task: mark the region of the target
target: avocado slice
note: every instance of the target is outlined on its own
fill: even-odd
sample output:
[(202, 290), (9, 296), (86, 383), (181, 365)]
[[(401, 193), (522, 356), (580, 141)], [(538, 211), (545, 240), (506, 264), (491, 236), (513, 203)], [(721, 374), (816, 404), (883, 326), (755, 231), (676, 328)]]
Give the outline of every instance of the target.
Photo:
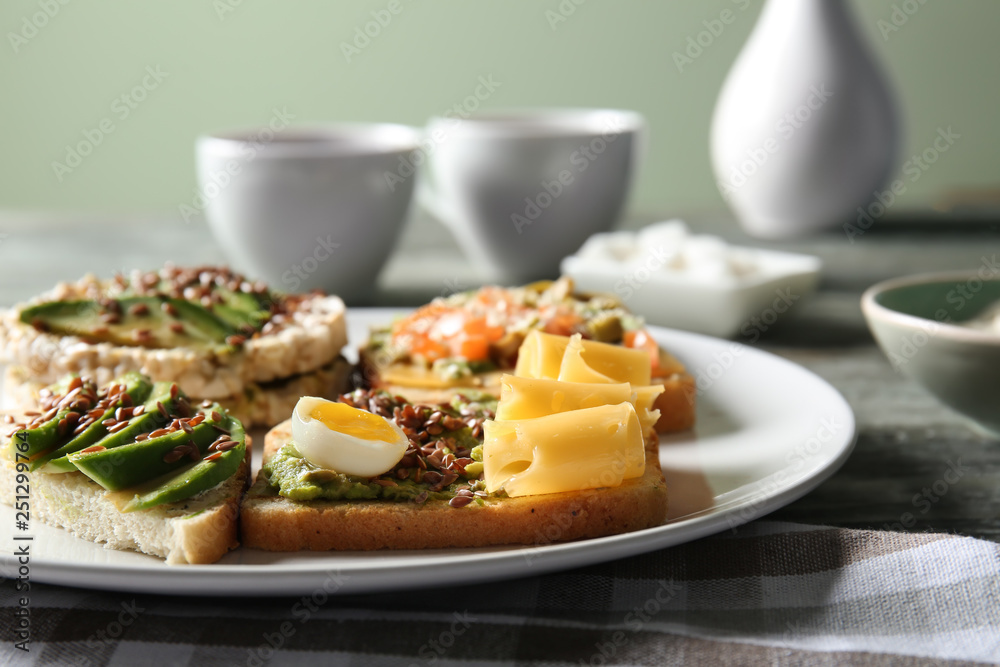
[[(32, 429), (21, 429), (11, 434), (10, 448), (12, 460), (24, 460), (18, 458), (15, 454), (32, 459), (58, 446), (59, 442), (65, 439), (68, 435), (59, 432), (58, 423), (71, 411), (68, 407), (57, 412), (53, 418)], [(70, 375), (48, 388), (54, 395), (61, 396), (66, 394), (70, 383), (78, 375)]]
[(222, 299), (222, 303), (213, 306), (213, 312), (219, 317), (242, 333), (247, 333), (248, 328), (257, 331), (270, 319), (269, 303), (274, 300), (268, 294), (262, 295), (231, 290), (222, 286), (217, 286), (213, 292)]
[(199, 304), (182, 299), (153, 296), (132, 296), (101, 301), (85, 300), (55, 301), (38, 304), (24, 309), (19, 315), (22, 322), (56, 334), (78, 336), (92, 342), (107, 342), (118, 345), (162, 348), (179, 347), (209, 348), (226, 346), (226, 338), (237, 333), (237, 329)]
[[(133, 497), (119, 509), (124, 512), (128, 512), (147, 509), (162, 504), (180, 501), (212, 488), (231, 477), (238, 469), (245, 456), (245, 441), (241, 435), (236, 447), (222, 453), (216, 460), (204, 460), (188, 466), (178, 472), (150, 482), (134, 489)], [(235, 438), (236, 434), (235, 428), (233, 432)]]
[[(226, 428), (232, 420), (224, 416), (224, 412), (218, 404), (213, 404), (211, 408), (206, 408), (207, 418), (188, 432), (179, 430), (154, 438), (97, 451), (73, 453), (68, 458), (72, 465), (106, 489), (116, 491), (141, 484), (149, 480), (172, 472), (186, 465), (187, 456), (172, 461), (168, 456), (175, 449), (193, 442), (197, 448), (199, 459), (206, 454), (208, 446), (221, 435), (212, 425), (213, 423)], [(211, 415), (214, 410), (223, 418), (218, 422), (213, 422)]]
[[(43, 473), (63, 473), (77, 471), (76, 467), (67, 456), (93, 445), (100, 445), (109, 449), (133, 442), (136, 435), (159, 428), (170, 422), (158, 410), (158, 403), (162, 404), (168, 413), (173, 410), (176, 401), (171, 396), (172, 382), (158, 382), (153, 384), (144, 376), (134, 373), (145, 382), (138, 392), (133, 393), (126, 381), (127, 391), (133, 399), (133, 404), (143, 404), (143, 414), (131, 419), (128, 426), (112, 434), (108, 433), (107, 428), (100, 422), (114, 415), (115, 410), (118, 406), (113, 406), (99, 419), (78, 436), (36, 462), (36, 467), (42, 466), (39, 471)], [(141, 395), (144, 388), (146, 395)]]

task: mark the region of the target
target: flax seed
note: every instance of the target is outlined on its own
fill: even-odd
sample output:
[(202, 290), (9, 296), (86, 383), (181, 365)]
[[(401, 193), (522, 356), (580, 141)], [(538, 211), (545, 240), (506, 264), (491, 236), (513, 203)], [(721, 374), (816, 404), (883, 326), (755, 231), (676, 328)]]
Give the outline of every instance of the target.
[(119, 422), (113, 426), (108, 429), (109, 433), (117, 433), (125, 428), (129, 425), (127, 421), (122, 421), (124, 422)]
[(163, 458), (164, 463), (173, 463), (179, 461), (185, 453), (181, 448), (176, 448), (168, 452)]

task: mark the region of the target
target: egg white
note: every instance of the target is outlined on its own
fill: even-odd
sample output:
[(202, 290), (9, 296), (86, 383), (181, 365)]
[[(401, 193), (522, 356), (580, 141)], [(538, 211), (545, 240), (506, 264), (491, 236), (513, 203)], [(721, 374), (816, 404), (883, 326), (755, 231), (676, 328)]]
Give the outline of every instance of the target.
[[(314, 397), (302, 397), (296, 404), (292, 417), (292, 431), (293, 441), (302, 456), (315, 465), (349, 475), (363, 477), (375, 477), (392, 469), (405, 454), (408, 444), (408, 439), (400, 427), (390, 420), (386, 420), (397, 436), (391, 443), (380, 440), (366, 440), (330, 429), (323, 422), (311, 418), (310, 414), (317, 404), (330, 401)], [(380, 420), (385, 418), (376, 415)]]

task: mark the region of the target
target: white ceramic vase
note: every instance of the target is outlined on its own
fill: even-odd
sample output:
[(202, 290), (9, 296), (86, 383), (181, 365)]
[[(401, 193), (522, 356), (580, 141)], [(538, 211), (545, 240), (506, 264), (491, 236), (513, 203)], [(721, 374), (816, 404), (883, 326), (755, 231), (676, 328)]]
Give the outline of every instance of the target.
[(852, 20), (846, 0), (768, 0), (752, 33), (728, 75), (716, 104), (711, 131), (711, 158), (720, 191), (748, 233), (763, 238), (784, 238), (805, 235), (853, 220), (887, 181), (897, 160), (899, 126), (896, 107), (884, 78)]

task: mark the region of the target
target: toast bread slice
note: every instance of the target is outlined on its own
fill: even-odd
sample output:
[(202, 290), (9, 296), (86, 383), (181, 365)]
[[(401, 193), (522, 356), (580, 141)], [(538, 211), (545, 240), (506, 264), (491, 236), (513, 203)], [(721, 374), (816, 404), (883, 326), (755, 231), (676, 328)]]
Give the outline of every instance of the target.
[[(109, 549), (135, 551), (166, 559), (167, 564), (211, 564), (239, 545), (237, 528), (239, 503), (249, 483), (251, 442), (248, 435), (246, 456), (235, 474), (216, 486), (188, 499), (128, 513), (120, 512), (108, 492), (81, 472), (56, 474), (30, 473), (30, 508), (32, 518), (52, 526), (64, 529), (82, 539), (102, 544)], [(14, 507), (15, 495), (24, 492), (17, 489), (15, 464), (4, 455), (0, 464), (0, 502)]]
[[(666, 517), (667, 490), (659, 464), (655, 440), (647, 447), (645, 472), (642, 477), (626, 480), (618, 487), (510, 498), (491, 498), (456, 509), (443, 500), (430, 500), (421, 505), (403, 502), (315, 500), (297, 503), (280, 496), (260, 473), (242, 502), (240, 527), (242, 546), (270, 551), (412, 549), (481, 547), (500, 545), (540, 545), (628, 532), (660, 525)], [(264, 460), (269, 458), (291, 439), (290, 420), (273, 428), (265, 437)]]

